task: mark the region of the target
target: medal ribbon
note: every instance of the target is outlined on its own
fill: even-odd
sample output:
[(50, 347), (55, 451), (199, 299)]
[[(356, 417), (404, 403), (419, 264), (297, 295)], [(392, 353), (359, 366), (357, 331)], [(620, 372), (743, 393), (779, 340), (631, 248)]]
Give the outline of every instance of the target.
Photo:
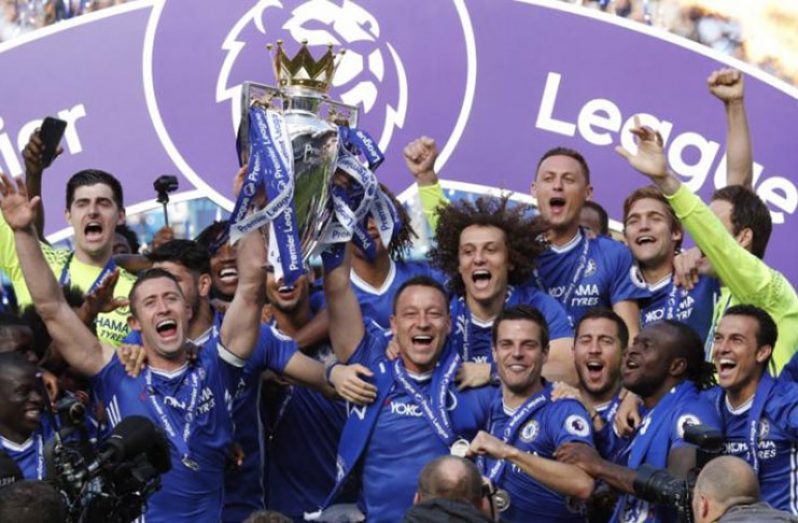
[[(117, 266), (112, 256), (105, 265), (91, 286), (84, 294), (89, 294), (96, 290), (105, 278), (116, 269)], [(74, 250), (69, 255), (64, 266), (63, 267), (59, 279), (59, 283), (62, 287), (71, 285), (71, 277), (69, 271), (70, 266), (74, 256)]]
[[(436, 369), (432, 384), (433, 404), (431, 405), (426, 395), (421, 392), (411, 381), (400, 357), (393, 361), (393, 373), (396, 380), (408, 395), (412, 397), (414, 401), (421, 409), (423, 416), (435, 433), (448, 448), (454, 443), (455, 437), (447, 411), (446, 401), (450, 386), (461, 363), (460, 356), (456, 353), (445, 361), (445, 367), (442, 373)], [(441, 379), (436, 379), (439, 374)]]
[[(250, 144), (250, 159), (247, 173), (230, 219), (230, 240), (234, 242), (259, 227), (270, 224), (272, 233), (269, 244), (278, 248), (269, 250), (269, 262), (276, 268), (281, 268), (286, 284), (291, 285), (303, 274), (302, 254), (295, 210), (293, 202), (294, 190), (293, 151), (285, 120), (282, 114), (273, 110), (253, 106), (250, 110), (249, 140)], [(265, 207), (247, 215), (260, 185), (264, 187), (268, 202)]]
[[(573, 274), (572, 279), (567, 289), (559, 299), (559, 300), (565, 307), (567, 311), (569, 310), (568, 301), (577, 284), (581, 279), (583, 271), (586, 268), (590, 242), (586, 234), (580, 229), (582, 248), (579, 261)], [(538, 269), (537, 268), (533, 270), (533, 275), (536, 281), (538, 287), (548, 293), (548, 289), (544, 284), (540, 276)]]
[[(549, 388), (545, 386), (543, 390), (527, 399), (515, 412), (510, 418), (503, 431), (501, 438), (504, 443), (512, 445), (515, 441), (521, 424), (538, 411), (543, 408), (549, 399)], [(497, 484), (497, 482), (503, 473), (507, 463), (505, 460), (497, 460), (486, 474), (493, 484)], [(481, 470), (486, 470), (486, 464), (483, 456), (479, 456), (479, 465)]]
[(158, 391), (154, 388), (151, 368), (148, 367), (145, 372), (145, 378), (150, 404), (161, 424), (170, 441), (174, 444), (184, 463), (190, 459), (190, 453), (188, 445), (192, 434), (192, 429), (195, 418), (195, 413), (199, 392), (199, 380), (197, 370), (190, 371), (191, 389), (190, 402), (185, 412), (185, 423), (182, 435), (178, 435), (158, 396)]

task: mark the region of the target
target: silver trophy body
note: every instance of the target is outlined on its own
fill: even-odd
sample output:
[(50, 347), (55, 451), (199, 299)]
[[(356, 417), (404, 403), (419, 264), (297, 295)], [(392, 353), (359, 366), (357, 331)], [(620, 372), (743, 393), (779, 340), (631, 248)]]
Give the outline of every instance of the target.
[(295, 210), (303, 262), (307, 261), (317, 244), (322, 232), (334, 216), (330, 202), (330, 187), (332, 178), (335, 173), (339, 146), (338, 126), (334, 121), (345, 121), (347, 125), (357, 126), (357, 111), (355, 107), (331, 100), (316, 90), (293, 86), (282, 89), (252, 82), (245, 82), (242, 89), (242, 131), (240, 137), (243, 150), (248, 150), (249, 108), (254, 104), (281, 112), (285, 119), (293, 149), (294, 189), (293, 205)]

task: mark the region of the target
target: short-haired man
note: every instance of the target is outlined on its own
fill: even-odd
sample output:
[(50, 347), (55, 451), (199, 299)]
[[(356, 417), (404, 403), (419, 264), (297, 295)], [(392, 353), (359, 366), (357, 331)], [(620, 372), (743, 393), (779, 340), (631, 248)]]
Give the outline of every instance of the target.
[(624, 319), (632, 337), (639, 331), (639, 300), (649, 297), (649, 292), (640, 279), (628, 248), (622, 244), (606, 237), (589, 238), (580, 227), (581, 210), (592, 195), (589, 167), (583, 156), (577, 151), (562, 147), (556, 147), (544, 153), (537, 165), (532, 191), (541, 214), (552, 225), (548, 237), (552, 247), (539, 258), (534, 280), (539, 287), (561, 301), (576, 323), (589, 307), (600, 306), (610, 307)]
[(715, 332), (713, 356), (719, 387), (710, 392), (723, 424), (723, 430), (726, 437), (726, 453), (740, 457), (750, 464), (759, 478), (764, 500), (774, 507), (798, 515), (798, 495), (792, 486), (798, 479), (794, 457), (798, 451), (798, 422), (794, 418), (797, 407), (795, 402), (798, 397), (798, 385), (788, 380), (775, 381), (766, 370), (778, 337), (777, 328), (771, 317), (764, 310), (748, 305), (736, 305), (727, 309)]
[(624, 201), (623, 210), (624, 236), (645, 282), (651, 293), (651, 298), (643, 303), (641, 309), (641, 327), (666, 318), (686, 323), (704, 340), (711, 326), (714, 304), (720, 287), (717, 279), (702, 275), (691, 289), (679, 287), (674, 283), (673, 272), (674, 260), (683, 238), (682, 227), (664, 195), (657, 187), (647, 186), (635, 190)]
[(0, 355), (0, 397), (0, 449), (16, 462), (22, 472), (25, 479), (40, 480), (45, 478), (45, 465), (44, 446), (53, 433), (53, 428), (45, 415), (47, 398), (37, 368), (32, 364), (19, 352), (7, 352)]
[(493, 353), (502, 386), (491, 407), (488, 432), (481, 431), (471, 443), (470, 452), (490, 459), (480, 459), (483, 472), (495, 486), (507, 491), (510, 497), (510, 506), (502, 515), (502, 520), (510, 522), (543, 521), (583, 521), (584, 517), (567, 498), (584, 501), (591, 495), (594, 485), (593, 479), (575, 465), (557, 462), (553, 458), (555, 450), (562, 444), (573, 443), (592, 447), (592, 432), (586, 411), (580, 403), (571, 399), (551, 401), (552, 386), (541, 378), (541, 371), (548, 355), (548, 334), (545, 320), (539, 311), (525, 304), (503, 310), (496, 319), (493, 329)]
[(744, 461), (736, 457), (723, 456), (711, 460), (701, 471), (697, 477), (693, 491), (692, 510), (695, 523), (746, 523), (750, 522), (763, 523), (798, 523), (798, 517), (772, 508), (766, 503), (760, 501), (760, 487), (753, 469)]
[[(66, 218), (74, 231), (74, 250), (55, 249), (42, 242), (42, 249), (49, 268), (56, 276), (60, 284), (76, 286), (87, 294), (96, 289), (106, 276), (114, 271), (116, 267), (112, 257), (116, 226), (124, 222), (125, 216), (122, 187), (118, 180), (109, 173), (99, 170), (90, 169), (78, 172), (68, 180), (66, 188)], [(30, 304), (31, 298), (24, 280), (21, 265), (15, 247), (12, 229), (0, 218), (0, 268), (10, 277), (19, 305)], [(121, 307), (109, 313), (99, 314), (96, 323), (97, 335), (104, 344), (119, 345), (129, 332), (127, 321), (128, 307)], [(127, 298), (134, 281), (134, 276), (121, 269), (114, 290), (114, 298)]]
[(436, 232), (437, 242), (430, 252), (431, 263), (447, 275), (453, 295), (449, 310), (455, 322), (454, 336), (464, 362), (492, 363), (491, 336), (493, 321), (503, 308), (523, 304), (538, 308), (545, 317), (551, 338), (550, 352), (545, 374), (549, 379), (575, 382), (570, 350), (573, 340), (571, 320), (559, 302), (544, 292), (532, 286), (526, 285), (537, 257), (546, 247), (537, 238), (546, 231), (546, 225), (539, 219), (529, 217), (531, 209), (522, 205), (512, 208), (508, 197), (499, 200), (480, 198), (472, 203), (463, 199), (440, 209)]
[(415, 490), (415, 479), (425, 463), (438, 456), (448, 454), (452, 446), (461, 447), (485, 424), (493, 391), (488, 388), (460, 390), (454, 385), (454, 378), (460, 367), (460, 356), (448, 341), (451, 325), (446, 292), (436, 280), (421, 276), (409, 280), (397, 291), (391, 325), (400, 356), (391, 362), (384, 355), (387, 342), (383, 331), (374, 324), (364, 325), (359, 305), (350, 285), (350, 248), (346, 248), (341, 265), (336, 266), (325, 253), (324, 289), (330, 320), (330, 339), (339, 362), (359, 363), (371, 369), (377, 390), (376, 401), (363, 409), (351, 409), (341, 437), (338, 453), (338, 483), (322, 508), (328, 508), (349, 476), (358, 471), (362, 486), (361, 505), (368, 521), (398, 522), (412, 502)]
[(772, 227), (770, 214), (766, 206), (751, 190), (739, 185), (726, 187), (715, 192), (711, 203), (708, 207), (673, 175), (669, 172), (660, 137), (651, 128), (639, 127), (631, 131), (639, 140), (637, 153), (633, 154), (620, 147), (616, 149), (638, 171), (649, 178), (665, 195), (679, 220), (709, 261), (723, 285), (715, 312), (715, 325), (725, 309), (732, 305), (744, 303), (760, 307), (771, 315), (781, 333), (771, 359), (771, 372), (777, 375), (795, 352), (798, 342), (798, 295), (782, 274), (771, 268), (762, 260)]
[(241, 243), (238, 290), (218, 334), (211, 337), (194, 362), (188, 362), (186, 330), (192, 312), (174, 276), (161, 269), (150, 269), (138, 277), (130, 293), (131, 328), (140, 331), (149, 366), (139, 377), (129, 377), (112, 347), (102, 343), (82, 324), (65, 300), (54, 277), (48, 277), (48, 267), (32, 225), (37, 200), (28, 201), (24, 184), (18, 181), (16, 191), (11, 181), (3, 174), (0, 188), (3, 198), (1, 206), (5, 220), (12, 229), (24, 277), (34, 303), (64, 358), (76, 371), (92, 378), (93, 393), (105, 404), (112, 424), (134, 414), (148, 416), (164, 430), (170, 442), (171, 471), (162, 476), (162, 489), (149, 498), (146, 517), (149, 522), (210, 521), (218, 522), (221, 516), (223, 471), (232, 429), (228, 408), (229, 392), (234, 389), (242, 367), (256, 344), (264, 293), (261, 267), (265, 261), (265, 247), (259, 234), (248, 235)]
[[(262, 325), (256, 345), (242, 372), (236, 388), (230, 392), (233, 396), (232, 418), (234, 425), (233, 439), (244, 454), (240, 467), (225, 472), (225, 504), (222, 519), (226, 521), (241, 521), (247, 514), (264, 507), (266, 477), (262, 466), (265, 449), (258, 411), (260, 376), (265, 369), (271, 370), (297, 382), (331, 392), (325, 381), (322, 364), (297, 351), (297, 343), (272, 325)], [(191, 318), (188, 323), (187, 336), (198, 347), (217, 335), (225, 317), (211, 306), (209, 296), (212, 287), (208, 251), (194, 241), (178, 239), (163, 244), (147, 256), (153, 267), (167, 271), (175, 278), (191, 311)], [(141, 344), (141, 336), (135, 330), (127, 341)], [(271, 287), (267, 284), (267, 295), (273, 302), (279, 298), (273, 293), (269, 296)]]
[[(599, 443), (601, 439), (599, 435), (610, 431), (605, 431), (619, 404), (619, 394), (621, 387), (621, 364), (624, 351), (628, 344), (629, 338), (627, 327), (622, 318), (609, 308), (597, 307), (588, 310), (577, 325), (573, 351), (573, 357), (577, 375), (579, 380), (575, 397), (586, 407)], [(565, 389), (560, 383), (555, 387)]]
[(0, 490), (0, 521), (7, 521), (17, 523), (63, 523), (68, 520), (68, 510), (63, 495), (50, 483), (32, 480), (25, 480), (13, 484)]
[(470, 523), (485, 523), (491, 521), (488, 517), (490, 508), (484, 495), (485, 485), (478, 469), (473, 462), (458, 456), (441, 456), (427, 463), (422, 470), (418, 479), (418, 487), (414, 500), (414, 505), (407, 512), (403, 520), (406, 523), (420, 523), (444, 517)]
[(646, 414), (640, 428), (631, 441), (627, 453), (616, 458), (620, 464), (604, 460), (588, 446), (567, 444), (556, 451), (556, 459), (578, 465), (595, 478), (602, 480), (623, 493), (616, 507), (612, 520), (625, 521), (674, 521), (675, 515), (670, 508), (652, 504), (636, 497), (633, 485), (637, 468), (646, 463), (658, 468), (667, 468), (673, 476), (683, 479), (695, 465), (695, 448), (684, 440), (684, 430), (690, 424), (704, 424), (719, 429), (720, 421), (711, 403), (699, 395), (699, 387), (705, 388), (711, 383), (712, 370), (704, 360), (703, 343), (688, 326), (673, 320), (664, 320), (643, 328), (624, 355), (622, 373), (622, 386), (641, 397)]

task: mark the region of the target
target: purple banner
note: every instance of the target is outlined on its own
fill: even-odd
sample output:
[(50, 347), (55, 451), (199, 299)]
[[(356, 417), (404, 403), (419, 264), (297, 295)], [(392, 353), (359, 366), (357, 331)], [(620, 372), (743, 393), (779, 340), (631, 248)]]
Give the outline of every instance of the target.
[(798, 91), (752, 68), (664, 32), (556, 2), (496, 0), (339, 0), (281, 1), (141, 0), (64, 22), (0, 45), (0, 65), (8, 74), (0, 89), (0, 169), (15, 175), (22, 173), (21, 148), (44, 115), (59, 116), (70, 123), (64, 142), (65, 153), (46, 174), (44, 194), (48, 234), (63, 229), (64, 181), (75, 171), (88, 167), (107, 169), (123, 180), (129, 212), (155, 207), (151, 181), (161, 174), (178, 174), (183, 199), (205, 196), (231, 210), (231, 180), (237, 169), (234, 141), (239, 114), (240, 84), (246, 80), (275, 83), (266, 44), (282, 38), (290, 55), (305, 38), (314, 46), (330, 43), (348, 50), (337, 74), (331, 97), (361, 106), (361, 127), (368, 129), (388, 156), (379, 177), (398, 193), (412, 185), (400, 152), (409, 141), (423, 134), (436, 138), (441, 154), (437, 167), (443, 180), (528, 193), (537, 159), (549, 147), (563, 145), (582, 150), (592, 167), (595, 198), (618, 220), (625, 194), (644, 183), (612, 149), (631, 140), (627, 130), (635, 113), (664, 133), (670, 166), (703, 198), (724, 183), (725, 123), (722, 105), (709, 94), (704, 81), (711, 71), (728, 64), (746, 72), (747, 101), (757, 163), (755, 188), (772, 212), (775, 225), (767, 260), (797, 282), (796, 247), (788, 232), (796, 225), (798, 158), (793, 149), (798, 130)]

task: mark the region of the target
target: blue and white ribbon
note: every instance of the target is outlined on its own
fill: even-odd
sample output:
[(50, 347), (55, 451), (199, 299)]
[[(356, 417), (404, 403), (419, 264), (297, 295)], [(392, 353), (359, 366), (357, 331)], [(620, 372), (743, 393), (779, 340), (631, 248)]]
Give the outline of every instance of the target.
[[(234, 242), (263, 225), (270, 224), (269, 261), (275, 268), (276, 273), (283, 276), (286, 284), (291, 285), (303, 274), (302, 253), (293, 199), (294, 191), (293, 151), (285, 120), (282, 114), (274, 110), (252, 107), (249, 114), (250, 122), (249, 130), (250, 156), (248, 172), (230, 219), (230, 240)], [(255, 195), (261, 185), (265, 190), (268, 202), (265, 207), (247, 215), (252, 206)]]

